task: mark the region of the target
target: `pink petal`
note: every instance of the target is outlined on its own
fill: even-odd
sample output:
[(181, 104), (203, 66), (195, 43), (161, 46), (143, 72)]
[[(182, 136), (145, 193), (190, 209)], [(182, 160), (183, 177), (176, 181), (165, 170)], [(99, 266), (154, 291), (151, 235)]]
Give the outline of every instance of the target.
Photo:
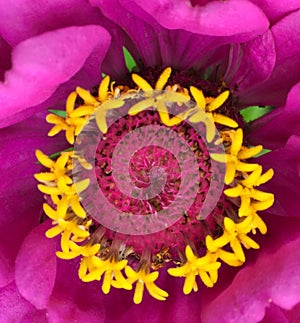
[(290, 322), (285, 314), (281, 308), (271, 303), (266, 309), (264, 318), (263, 319), (260, 323), (288, 323)]
[(254, 124), (250, 127), (251, 132), (249, 136), (252, 142), (257, 143), (259, 142), (264, 144), (266, 148), (275, 149), (284, 146), (290, 136), (295, 135), (300, 136), (300, 127), (299, 123), (300, 115), (300, 104), (299, 100), (300, 94), (300, 83), (297, 83), (289, 92), (285, 106), (280, 108), (276, 108), (276, 109), (262, 118), (253, 123)]
[(253, 4), (254, 3), (262, 9), (268, 17), (272, 23), (273, 23), (279, 20), (291, 12), (300, 8), (300, 2), (297, 0), (273, 1), (275, 0), (252, 0)]
[(245, 104), (253, 102), (255, 99), (258, 104), (265, 105), (272, 105), (279, 106), (284, 104), (286, 96), (291, 87), (299, 81), (299, 73), (297, 73), (300, 67), (300, 34), (294, 31), (300, 30), (300, 10), (297, 10), (279, 21), (271, 30), (274, 39), (276, 52), (276, 62), (274, 70), (270, 78), (263, 84), (258, 85), (245, 94), (242, 100)]
[(243, 36), (254, 36), (262, 33), (267, 29), (269, 24), (268, 20), (264, 14), (259, 8), (249, 1), (243, 0), (212, 1), (203, 6), (198, 6), (192, 7), (189, 1), (173, 1), (169, 0), (149, 1), (135, 0), (141, 7), (149, 13), (163, 26), (169, 29), (181, 29), (196, 33), (214, 36), (230, 36), (240, 34)]
[(230, 286), (214, 300), (204, 308), (203, 317), (203, 323), (224, 322), (257, 322), (263, 318), (266, 307), (273, 303), (285, 309), (290, 309), (300, 301), (300, 296), (299, 292), (300, 286), (300, 278), (299, 273), (300, 259), (297, 255), (300, 247), (300, 238), (284, 245), (272, 254), (269, 254), (264, 257), (259, 257), (255, 264), (247, 267), (238, 273)]
[[(38, 223), (39, 214), (39, 209), (35, 212), (31, 213), (29, 207), (29, 210), (25, 210), (21, 212), (22, 216), (20, 219), (11, 221), (3, 227), (1, 227), (0, 248), (0, 287), (4, 286), (10, 283), (14, 280), (14, 275), (15, 259), (19, 250), (21, 244), (27, 233)], [(33, 215), (36, 215), (36, 218), (34, 219)]]
[[(122, 7), (122, 11), (126, 11), (127, 20), (117, 11), (111, 9), (111, 1), (100, 0), (100, 7), (106, 15), (122, 26), (126, 31), (134, 42), (139, 51), (142, 58), (146, 65), (154, 65), (171, 66), (172, 68), (182, 70), (190, 68), (196, 63), (202, 62), (209, 55), (211, 51), (231, 41), (226, 37), (215, 37), (193, 33), (183, 30), (170, 30), (163, 27), (155, 20), (155, 16), (152, 16), (136, 4), (134, 0), (118, 0), (119, 6)], [(133, 27), (133, 21), (135, 22), (136, 28)]]
[(16, 287), (15, 283), (11, 283), (11, 284), (4, 287), (0, 290), (0, 322), (11, 323), (16, 323), (21, 322), (22, 317), (27, 314), (35, 311), (35, 308), (26, 300), (21, 296)]
[[(154, 19), (142, 10), (136, 5), (131, 3), (131, 7), (135, 13), (130, 12), (119, 0), (90, 0), (90, 3), (94, 6), (98, 7), (104, 15), (122, 28), (123, 28), (137, 49), (145, 65), (153, 66), (161, 64), (160, 50), (157, 35), (154, 29)], [(132, 53), (137, 60), (139, 58), (136, 53)], [(151, 24), (146, 20), (150, 19)]]
[(33, 178), (34, 173), (40, 172), (41, 166), (36, 164), (35, 149), (40, 148), (48, 154), (62, 150), (66, 147), (64, 141), (59, 138), (47, 138), (47, 132), (50, 126), (44, 121), (45, 114), (32, 117), (16, 125), (4, 129), (0, 129), (0, 155), (2, 180), (0, 184), (1, 207), (0, 222), (1, 233), (0, 238), (0, 274), (0, 287), (6, 285), (14, 279), (13, 275), (15, 258), (22, 242), (25, 237), (39, 221), (43, 200), (43, 196), (37, 189), (37, 181)]
[(45, 310), (37, 310), (33, 312), (31, 312), (22, 317), (22, 323), (48, 323), (47, 316), (47, 314)]
[(4, 75), (5, 71), (10, 69), (11, 67), (11, 46), (0, 36), (0, 81), (1, 83), (4, 79)]
[(24, 213), (30, 214), (26, 219), (37, 218), (40, 212), (43, 199), (42, 195), (36, 188), (38, 182), (34, 179), (33, 175), (41, 170), (41, 166), (36, 163), (35, 150), (40, 149), (48, 154), (60, 151), (66, 148), (65, 142), (61, 137), (51, 138), (47, 137), (47, 132), (51, 126), (45, 121), (45, 113), (34, 116), (18, 124), (0, 130), (0, 155), (2, 180), (0, 184), (1, 206), (0, 227), (2, 230), (8, 225), (14, 221), (25, 217)]
[[(226, 265), (222, 265), (219, 274), (219, 278), (217, 284), (212, 288), (205, 288), (202, 292), (203, 296), (201, 297), (202, 307), (204, 309), (218, 297), (224, 293), (231, 285), (236, 275), (254, 264), (261, 259), (267, 258), (277, 251), (282, 246), (299, 238), (300, 226), (300, 218), (277, 216), (271, 213), (261, 212), (260, 214), (267, 225), (268, 231), (266, 235), (256, 234), (254, 240), (262, 247), (258, 250), (251, 249), (249, 250), (245, 250), (246, 262), (244, 266), (240, 267), (231, 267)], [(249, 286), (250, 293), (253, 288), (250, 281)], [(214, 311), (209, 314), (214, 318)], [(232, 288), (230, 292), (234, 292), (234, 288)], [(257, 277), (261, 274), (257, 273)], [(253, 280), (253, 284), (257, 283)]]
[(2, 125), (6, 125), (6, 118), (17, 113), (39, 104), (49, 98), (55, 91), (59, 85), (67, 81), (80, 70), (88, 58), (92, 59), (92, 63), (85, 66), (85, 73), (90, 74), (93, 79), (96, 73), (100, 80), (100, 64), (108, 48), (110, 41), (110, 36), (104, 29), (98, 26), (86, 26), (84, 27), (71, 27), (46, 33), (24, 41), (14, 48), (12, 56), (12, 69), (5, 74), (5, 79), (4, 83), (0, 84), (0, 101)]
[(45, 0), (34, 1), (28, 0), (0, 0), (0, 5), (1, 9), (0, 14), (0, 32), (9, 44), (13, 45), (13, 46), (24, 40), (45, 32), (70, 26), (75, 26), (97, 24), (100, 18), (99, 13), (94, 9), (84, 0), (70, 0), (66, 1), (58, 0), (53, 0), (49, 1)]
[[(275, 65), (276, 55), (273, 37), (270, 31), (267, 32), (251, 41), (241, 45), (233, 45), (227, 72), (224, 77), (225, 82), (232, 88), (237, 88), (239, 96), (243, 96), (243, 91), (248, 90), (253, 86), (256, 86), (257, 84), (267, 80), (271, 74)], [(257, 104), (255, 101), (253, 105)]]
[[(242, 41), (240, 35), (237, 36), (219, 37), (208, 36), (204, 34), (190, 32), (182, 29), (174, 30), (170, 30), (163, 27), (155, 20), (156, 14), (153, 16), (135, 3), (137, 1), (121, 0), (91, 0), (90, 2), (101, 10), (105, 16), (121, 27), (127, 34), (135, 47), (131, 47), (131, 52), (137, 61), (142, 60), (145, 65), (152, 66), (156, 65), (169, 66), (179, 69), (187, 69), (196, 64), (202, 68), (207, 61), (212, 65), (211, 56), (211, 51), (225, 44)], [(104, 69), (111, 68), (109, 63), (107, 67), (104, 63)], [(243, 34), (243, 40), (250, 39)], [(125, 46), (131, 46), (128, 41)], [(114, 9), (119, 7), (119, 11)]]
[(272, 168), (274, 169), (274, 175), (272, 179), (262, 187), (262, 190), (271, 191), (275, 196), (275, 201), (274, 205), (270, 210), (270, 212), (287, 216), (300, 216), (299, 204), (300, 194), (299, 185), (300, 187), (300, 177), (299, 173), (300, 161), (300, 155), (296, 152), (300, 152), (300, 136), (291, 136), (288, 141), (285, 147), (271, 152), (259, 158), (257, 161), (263, 165), (264, 165), (265, 169)]
[(56, 249), (56, 241), (53, 239), (49, 239), (45, 237), (45, 231), (50, 227), (49, 222), (45, 222), (45, 223), (37, 227), (27, 236), (22, 245), (16, 260), (16, 266), (15, 277), (17, 286), (22, 296), (33, 304), (36, 308), (41, 309), (45, 308), (53, 289), (56, 276), (56, 257), (55, 253)]
[(101, 295), (102, 293), (101, 288), (98, 283), (83, 283), (78, 277), (78, 259), (74, 261), (67, 261), (57, 260), (57, 275), (54, 289), (48, 304), (47, 307), (47, 318), (49, 323), (81, 322), (97, 323), (104, 322), (104, 310), (103, 305), (101, 302)]
[[(128, 72), (125, 62), (123, 50), (124, 45), (133, 55), (136, 51), (136, 49), (127, 35), (124, 29), (120, 27), (116, 24), (102, 15), (101, 20), (101, 24), (110, 34), (111, 38), (111, 45), (103, 61), (101, 71), (102, 71), (116, 80), (123, 80), (126, 76)], [(93, 86), (96, 84), (94, 82)]]
[(297, 304), (297, 305), (290, 310), (289, 311), (285, 311), (285, 314), (289, 320), (289, 322), (295, 323), (300, 321), (300, 303)]
[[(167, 274), (162, 272), (159, 278), (158, 285), (169, 291), (170, 297), (164, 302), (160, 302), (152, 298), (145, 291), (143, 302), (137, 306), (132, 303), (133, 291), (127, 291), (114, 289), (107, 295), (103, 295), (101, 291), (101, 283), (96, 282), (86, 284), (81, 282), (77, 277), (78, 261), (72, 261), (66, 262), (58, 261), (58, 273), (55, 287), (48, 306), (48, 314), (49, 322), (68, 322), (74, 320), (85, 322), (104, 322), (111, 323), (116, 322), (125, 323), (130, 321), (135, 322), (145, 322), (150, 321), (154, 323), (167, 322), (200, 322), (203, 300), (213, 299), (224, 290), (224, 285), (221, 289), (219, 282), (214, 289), (214, 297), (210, 298), (207, 291), (212, 291), (200, 285), (200, 292), (186, 296), (182, 294), (183, 279), (175, 279)], [(269, 233), (267, 237), (262, 237), (262, 241), (259, 241), (262, 246), (262, 250), (266, 250), (270, 255), (277, 250), (279, 246), (289, 241), (288, 237), (294, 240), (299, 232), (300, 223), (295, 223), (294, 219), (278, 217), (268, 219)], [(242, 270), (228, 267), (229, 275), (220, 277), (220, 282), (225, 284), (226, 289), (237, 271)], [(209, 314), (214, 318), (214, 311)], [(255, 251), (253, 254), (257, 256), (259, 252)], [(262, 254), (263, 259), (266, 254)]]
[(151, 322), (155, 323), (166, 322), (180, 322), (184, 323), (195, 322), (199, 319), (201, 310), (201, 295), (196, 293), (188, 296), (183, 295), (182, 290), (182, 281), (169, 276), (166, 272), (161, 274), (158, 281), (158, 285), (166, 289), (171, 294), (165, 302), (161, 302), (154, 299), (145, 291), (142, 303), (137, 306), (133, 302), (133, 291), (129, 291), (114, 289), (107, 295), (104, 295), (101, 290), (101, 282), (83, 283), (79, 280), (77, 272), (78, 268), (78, 261), (74, 261), (64, 262), (58, 261), (58, 267), (56, 284), (48, 306), (48, 319), (50, 323), (60, 323), (76, 321), (81, 322), (102, 322), (111, 323), (118, 322), (122, 323), (133, 322)]
[[(106, 313), (108, 323), (118, 322), (125, 323), (130, 321), (137, 322), (151, 322), (155, 323), (166, 322), (178, 322), (183, 323), (198, 322), (201, 314), (201, 292), (197, 293), (193, 293), (187, 296), (182, 293), (183, 280), (169, 276), (165, 270), (163, 269), (157, 282), (158, 285), (169, 293), (169, 296), (165, 302), (158, 301), (150, 296), (145, 289), (142, 303), (137, 306), (133, 302), (133, 298), (134, 290), (130, 291), (122, 291), (114, 290), (108, 295), (104, 295), (101, 297)], [(120, 310), (118, 311), (114, 310), (117, 305)]]

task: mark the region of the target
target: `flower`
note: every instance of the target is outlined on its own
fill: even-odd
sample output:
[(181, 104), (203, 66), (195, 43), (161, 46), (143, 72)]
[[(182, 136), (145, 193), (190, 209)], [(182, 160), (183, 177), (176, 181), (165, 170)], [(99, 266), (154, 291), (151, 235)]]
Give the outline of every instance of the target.
[[(253, 321), (272, 318), (275, 314), (295, 320), (299, 295), (293, 289), (299, 285), (297, 249), (299, 242), (299, 209), (296, 197), (299, 180), (298, 130), (294, 123), (299, 103), (298, 84), (293, 88), (284, 104), (289, 88), (299, 80), (298, 35), (292, 28), (297, 29), (299, 20), (299, 4), (293, 0), (284, 6), (264, 1), (259, 9), (254, 1), (195, 1), (174, 3), (166, 0), (155, 3), (91, 0), (89, 5), (83, 1), (75, 0), (66, 2), (54, 1), (47, 3), (18, 2), (1, 4), (1, 39), (2, 71), (11, 68), (3, 77), (4, 81), (0, 86), (1, 126), (8, 126), (1, 130), (1, 160), (4, 177), (1, 186), (2, 205), (1, 228), (1, 298), (6, 304), (0, 313), (1, 320), (42, 321), (47, 316), (49, 322), (123, 320), (148, 320), (199, 321), (200, 316), (204, 322), (219, 321), (221, 314), (225, 321), (243, 321), (246, 317)], [(49, 221), (38, 224), (44, 198), (37, 192), (33, 174), (40, 173), (40, 165), (36, 164), (34, 151), (41, 148), (47, 155), (66, 149), (64, 136), (48, 138), (49, 125), (45, 122), (46, 108), (55, 105), (59, 109), (59, 102), (77, 88), (90, 89), (101, 82), (100, 70), (118, 81), (125, 80), (126, 68), (122, 56), (122, 46), (127, 48), (139, 63), (141, 74), (147, 81), (152, 74), (146, 69), (171, 66), (176, 71), (185, 71), (192, 67), (198, 72), (196, 88), (195, 92), (204, 84), (199, 81), (199, 76), (222, 78), (241, 108), (250, 105), (269, 105), (282, 106), (250, 126), (250, 142), (270, 148), (271, 152), (255, 160), (266, 170), (274, 168), (274, 178), (264, 185), (264, 191), (275, 193), (276, 203), (263, 217), (268, 227), (269, 236), (254, 238), (261, 246), (261, 251), (247, 252), (247, 264), (242, 268), (222, 267), (217, 285), (209, 291), (201, 285), (198, 292), (187, 296), (182, 295), (182, 282), (161, 272), (157, 282), (171, 295), (166, 301), (160, 303), (145, 295), (142, 303), (136, 308), (126, 290), (113, 289), (108, 295), (103, 296), (97, 283), (81, 283), (77, 276), (78, 266), (77, 261), (64, 262), (56, 258), (57, 241), (45, 238), (44, 234), (50, 227)], [(186, 268), (195, 262), (202, 274), (209, 273), (208, 284), (215, 282), (214, 273), (220, 262), (215, 259), (202, 258), (187, 247), (184, 256), (189, 261), (173, 273), (186, 276)], [(158, 274), (152, 275), (143, 267), (134, 272), (127, 267), (128, 280), (137, 290), (143, 280), (149, 291), (157, 291), (163, 299), (167, 293), (154, 288)], [(97, 244), (84, 251), (74, 243), (67, 252), (81, 253), (84, 259), (97, 253)], [(119, 269), (113, 258), (105, 260), (116, 278), (125, 261)], [(232, 223), (226, 221), (226, 240), (232, 232)], [(178, 122), (172, 119), (163, 119), (165, 111), (160, 110), (163, 122)], [(237, 157), (241, 152), (230, 148), (229, 153)], [(178, 80), (187, 81), (187, 76), (179, 73)], [(86, 232), (90, 224), (86, 222), (81, 229)], [(61, 246), (64, 253), (66, 240), (61, 239)], [(276, 127), (278, 120), (282, 120), (283, 128)], [(93, 266), (101, 269), (101, 264), (94, 261)], [(276, 139), (269, 137), (270, 128)], [(114, 284), (124, 283), (121, 277)], [(107, 284), (103, 287), (106, 292), (111, 286)], [(197, 287), (187, 284), (186, 290)], [(244, 256), (237, 251), (240, 262)], [(75, 201), (71, 208), (77, 210)], [(68, 174), (62, 177), (68, 182)], [(211, 102), (205, 102), (206, 109)], [(141, 297), (137, 291), (136, 300)]]

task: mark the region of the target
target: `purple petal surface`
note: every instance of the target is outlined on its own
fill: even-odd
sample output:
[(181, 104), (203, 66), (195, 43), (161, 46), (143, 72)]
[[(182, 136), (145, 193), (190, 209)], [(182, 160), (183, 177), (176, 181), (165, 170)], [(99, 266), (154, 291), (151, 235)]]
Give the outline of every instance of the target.
[[(45, 0), (36, 1), (26, 0), (0, 0), (0, 32), (9, 44), (13, 46), (24, 40), (45, 32), (70, 26), (77, 26), (98, 24), (100, 17), (99, 12), (93, 8), (84, 0), (70, 0), (66, 1), (60, 0), (53, 0), (49, 1)], [(93, 37), (91, 32), (91, 37)]]
[[(232, 88), (237, 88), (238, 94), (239, 96), (243, 96), (243, 91), (249, 91), (250, 88), (268, 79), (272, 72), (275, 64), (276, 54), (273, 37), (270, 31), (267, 32), (253, 40), (241, 45), (232, 45), (228, 69), (224, 77), (225, 82)], [(253, 105), (257, 104), (255, 101)]]
[(288, 311), (285, 311), (285, 314), (289, 320), (289, 322), (295, 323), (300, 321), (300, 303), (299, 303), (294, 307), (292, 307), (294, 308)]
[(39, 220), (42, 206), (43, 198), (42, 194), (37, 189), (37, 182), (32, 175), (40, 171), (41, 167), (36, 163), (35, 150), (39, 148), (49, 154), (67, 148), (63, 140), (57, 140), (57, 138), (48, 138), (47, 134), (49, 126), (44, 119), (46, 114), (42, 114), (30, 118), (16, 125), (0, 130), (1, 141), (0, 142), (0, 155), (2, 180), (0, 184), (1, 207), (0, 222), (1, 235), (0, 238), (0, 260), (0, 286), (4, 286), (13, 280), (14, 261), (20, 246), (24, 238), (30, 231), (33, 227), (37, 225)]
[(247, 267), (238, 273), (230, 286), (213, 301), (204, 308), (203, 315), (203, 323), (224, 322), (241, 322), (245, 323), (249, 322), (257, 322), (263, 319), (266, 307), (273, 303), (285, 309), (290, 309), (300, 301), (299, 287), (300, 289), (300, 276), (298, 275), (300, 263), (300, 258), (297, 257), (300, 246), (300, 238), (284, 245), (275, 252), (265, 257), (259, 257), (255, 264)]
[(269, 303), (271, 304), (266, 308), (265, 315), (262, 321), (259, 322), (261, 323), (290, 323), (290, 322), (284, 312), (280, 307), (273, 304), (273, 303)]
[(20, 295), (14, 282), (0, 289), (0, 322), (18, 323), (21, 322), (22, 317), (26, 315), (35, 311), (34, 305), (32, 305)]
[(49, 323), (82, 322), (96, 323), (100, 322), (104, 322), (104, 309), (100, 298), (102, 293), (101, 288), (98, 283), (83, 283), (78, 277), (77, 271), (79, 263), (77, 259), (73, 261), (64, 261), (57, 259), (57, 273), (55, 285), (47, 307), (47, 318)]
[[(293, 241), (299, 238), (300, 226), (300, 218), (279, 216), (266, 212), (260, 212), (260, 215), (266, 223), (268, 228), (268, 231), (266, 235), (256, 234), (253, 239), (262, 247), (258, 250), (251, 249), (249, 250), (245, 250), (246, 260), (247, 258), (245, 265), (241, 267), (232, 267), (225, 265), (221, 266), (218, 282), (213, 288), (206, 288), (203, 292), (203, 296), (201, 299), (203, 309), (205, 309), (229, 288), (231, 292), (234, 292), (235, 288), (231, 288), (232, 282), (237, 274), (252, 266), (261, 259), (266, 259), (276, 252), (280, 248), (284, 245)], [(256, 281), (253, 281), (254, 287), (253, 287), (249, 281), (249, 291), (251, 296), (251, 290), (256, 287)], [(260, 271), (257, 271), (256, 276), (260, 276)], [(232, 305), (227, 311), (234, 309)], [(247, 293), (246, 287), (244, 292)], [(211, 316), (214, 318), (212, 311)], [(227, 312), (226, 308), (223, 312)]]
[[(210, 36), (200, 33), (192, 32), (185, 30), (169, 30), (156, 21), (156, 15), (153, 16), (136, 4), (133, 0), (129, 1), (119, 0), (110, 1), (104, 0), (90, 0), (90, 3), (100, 9), (104, 15), (120, 26), (128, 35), (135, 47), (131, 47), (131, 54), (135, 57), (136, 61), (141, 61), (147, 66), (153, 66), (157, 65), (168, 66), (179, 69), (188, 69), (194, 65), (203, 68), (208, 61), (212, 64), (211, 57), (211, 51), (215, 50), (221, 46), (234, 42), (246, 41), (252, 37), (245, 37), (245, 34), (236, 36)], [(126, 42), (129, 46), (131, 42)], [(119, 10), (115, 10), (118, 6)], [(109, 68), (105, 65), (104, 68)]]
[(298, 0), (288, 0), (282, 1), (266, 0), (250, 0), (262, 9), (272, 23), (276, 22), (281, 19), (288, 14), (300, 8), (300, 4)]
[(22, 323), (48, 323), (47, 316), (47, 315), (46, 311), (40, 310), (35, 310), (37, 311), (27, 313), (26, 315), (22, 317)]
[(137, 59), (142, 58), (144, 64), (150, 66), (154, 66), (161, 63), (161, 61), (158, 38), (154, 29), (154, 23), (150, 24), (142, 19), (146, 17), (153, 22), (153, 18), (148, 15), (135, 5), (135, 12), (143, 16), (141, 17), (128, 11), (120, 2), (119, 0), (90, 0), (91, 4), (99, 8), (105, 16), (124, 29), (127, 34), (135, 46), (138, 52), (130, 53)]
[(79, 322), (102, 322), (111, 323), (116, 322), (125, 323), (129, 321), (136, 322), (143, 322), (150, 321), (154, 323), (167, 322), (179, 322), (186, 323), (199, 320), (201, 310), (201, 298), (199, 294), (194, 294), (187, 296), (183, 295), (182, 290), (182, 280), (170, 277), (166, 272), (162, 273), (158, 281), (158, 285), (163, 287), (171, 294), (165, 302), (161, 302), (154, 299), (145, 290), (142, 304), (136, 305), (133, 302), (133, 291), (128, 291), (113, 289), (108, 295), (104, 295), (101, 290), (101, 286), (102, 282), (83, 283), (79, 280), (77, 272), (78, 266), (78, 261), (68, 262), (58, 261), (58, 273), (55, 287), (48, 306), (48, 318), (50, 323), (61, 323), (76, 320)]
[(94, 76), (96, 72), (100, 78), (100, 64), (107, 50), (110, 43), (110, 37), (106, 30), (98, 26), (87, 26), (83, 27), (71, 27), (46, 33), (27, 40), (21, 43), (13, 49), (12, 58), (12, 62), (13, 66), (11, 70), (6, 72), (4, 82), (0, 84), (1, 126), (7, 125), (7, 117), (39, 104), (49, 98), (55, 91), (59, 85), (67, 81), (80, 70), (88, 58), (92, 59), (93, 63), (85, 66), (86, 72)]
[(287, 98), (286, 105), (283, 107), (277, 108), (263, 118), (259, 119), (251, 125), (249, 137), (253, 143), (264, 143), (265, 148), (274, 149), (284, 146), (291, 135), (296, 135), (300, 136), (300, 100), (299, 102), (300, 94), (300, 83), (297, 83), (290, 91)]
[(164, 27), (170, 29), (181, 29), (196, 33), (212, 36), (230, 36), (240, 34), (241, 39), (245, 40), (245, 37), (252, 37), (262, 33), (268, 28), (269, 22), (262, 10), (249, 1), (243, 0), (212, 1), (203, 6), (196, 6), (192, 7), (189, 1), (179, 1), (163, 0), (148, 2), (140, 0), (135, 0), (140, 6), (154, 17)]
[(55, 254), (56, 248), (56, 241), (53, 239), (48, 239), (45, 235), (45, 231), (51, 227), (50, 221), (47, 221), (32, 230), (21, 245), (16, 261), (15, 276), (16, 284), (21, 295), (38, 309), (45, 309), (53, 289), (56, 276), (56, 260), (57, 258)]
[(264, 84), (259, 84), (243, 95), (242, 102), (246, 104), (256, 101), (256, 104), (267, 105), (272, 105), (279, 106), (284, 104), (288, 92), (292, 86), (299, 82), (300, 78), (300, 33), (296, 32), (300, 29), (300, 10), (297, 10), (284, 18), (274, 25), (271, 30), (274, 39), (276, 52), (276, 61), (274, 70), (271, 76)]
[(11, 67), (11, 46), (0, 36), (0, 81), (1, 83), (4, 79), (4, 75), (5, 71), (10, 69)]
[(275, 196), (275, 202), (270, 211), (271, 212), (287, 216), (300, 216), (300, 210), (299, 206), (300, 192), (299, 188), (300, 184), (300, 177), (299, 173), (300, 165), (300, 136), (291, 136), (284, 148), (273, 151), (257, 159), (258, 162), (264, 166), (266, 170), (269, 168), (274, 168), (274, 176), (270, 181), (262, 186), (262, 190), (271, 191)]

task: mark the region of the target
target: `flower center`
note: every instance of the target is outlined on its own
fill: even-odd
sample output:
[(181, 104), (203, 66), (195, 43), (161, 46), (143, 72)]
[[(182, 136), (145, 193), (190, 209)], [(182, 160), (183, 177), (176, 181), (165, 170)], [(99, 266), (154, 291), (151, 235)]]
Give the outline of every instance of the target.
[[(134, 235), (119, 235), (119, 239), (132, 246), (135, 251), (141, 253), (146, 247), (154, 254), (158, 253), (166, 245), (181, 249), (185, 248), (184, 236), (188, 236), (193, 241), (199, 241), (205, 237), (207, 230), (207, 224), (210, 223), (212, 231), (216, 231), (214, 217), (217, 213), (221, 213), (226, 205), (225, 196), (222, 197), (224, 203), (219, 203), (217, 208), (207, 217), (205, 225), (199, 221), (201, 217), (201, 210), (210, 186), (212, 173), (209, 152), (204, 141), (190, 124), (184, 121), (179, 124), (166, 129), (157, 112), (153, 111), (143, 111), (134, 116), (127, 115), (114, 122), (98, 145), (96, 154), (95, 169), (97, 181), (106, 199), (119, 210), (121, 214), (139, 214), (142, 218), (146, 216), (155, 217), (161, 210), (167, 210), (174, 201), (178, 193), (184, 194), (185, 199), (191, 198), (192, 202), (180, 215), (179, 209), (174, 209), (174, 218), (178, 220), (170, 225), (165, 229), (155, 233), (155, 224), (152, 224), (152, 235), (141, 235), (140, 231), (135, 232), (138, 224), (129, 222), (127, 227)], [(197, 168), (193, 177), (200, 179), (195, 193), (192, 186), (180, 193), (180, 186), (182, 182), (182, 172), (189, 172), (188, 163)], [(106, 209), (96, 212), (94, 217), (97, 222), (103, 222), (103, 214), (113, 214)], [(181, 137), (185, 145), (176, 146), (174, 141)], [(107, 231), (108, 238), (113, 238), (114, 231)], [(160, 146), (149, 143), (147, 139), (159, 142)], [(193, 154), (194, 160), (189, 161), (189, 152)], [(121, 145), (126, 150), (118, 149)], [(172, 136), (169, 131), (175, 131)], [(114, 153), (117, 157), (114, 163)], [(132, 184), (128, 186), (128, 181)], [(193, 181), (189, 181), (190, 186)]]
[[(174, 198), (178, 192), (181, 176), (179, 164), (170, 151), (156, 145), (149, 145), (140, 148), (128, 157), (129, 161), (129, 166), (127, 160), (118, 158), (114, 166), (122, 170), (128, 168), (129, 172), (130, 180), (133, 184), (129, 197), (121, 186), (116, 185), (112, 171), (113, 156), (116, 146), (121, 144), (124, 146), (132, 145), (136, 146), (138, 138), (123, 138), (134, 131), (138, 132), (136, 137), (142, 134), (142, 127), (161, 124), (158, 114), (153, 115), (147, 112), (142, 112), (135, 116), (127, 116), (112, 125), (109, 129), (104, 140), (99, 143), (96, 157), (97, 175), (97, 180), (106, 197), (113, 203), (120, 206), (121, 211), (127, 213), (135, 213), (148, 214), (153, 209), (157, 211), (161, 210), (164, 204), (169, 204)], [(126, 179), (122, 173), (121, 183)], [(170, 144), (167, 139), (163, 146)], [(144, 131), (151, 130), (143, 128)]]
[[(43, 210), (52, 220), (54, 226), (45, 234), (50, 238), (61, 235), (61, 251), (56, 252), (58, 257), (65, 259), (80, 257), (79, 278), (86, 282), (103, 279), (102, 290), (107, 294), (112, 287), (130, 289), (135, 282), (134, 303), (142, 301), (144, 286), (155, 299), (163, 300), (169, 295), (155, 284), (159, 271), (170, 260), (179, 267), (167, 269), (170, 275), (185, 277), (183, 290), (185, 294), (198, 290), (197, 277), (209, 288), (217, 282), (218, 270), (223, 262), (231, 266), (241, 266), (246, 260), (243, 247), (247, 249), (260, 247), (250, 236), (258, 232), (266, 233), (266, 225), (257, 213), (270, 207), (274, 200), (273, 194), (261, 191), (257, 187), (271, 179), (273, 175), (272, 169), (263, 174), (260, 164), (246, 162), (262, 150), (262, 146), (246, 147), (243, 136), (243, 123), (232, 103), (230, 93), (222, 84), (214, 85), (187, 74), (176, 73), (171, 77), (171, 69), (167, 68), (153, 81), (149, 81), (136, 74), (132, 74), (133, 86), (111, 84), (108, 75), (103, 79), (96, 95), (79, 87), (69, 95), (66, 105), (66, 112), (52, 110), (46, 121), (54, 125), (49, 133), (50, 137), (61, 131), (65, 131), (67, 141), (75, 147), (72, 151), (62, 152), (55, 161), (37, 150), (37, 157), (40, 163), (50, 171), (35, 174), (40, 191), (49, 196)], [(180, 78), (183, 84), (175, 83)]]

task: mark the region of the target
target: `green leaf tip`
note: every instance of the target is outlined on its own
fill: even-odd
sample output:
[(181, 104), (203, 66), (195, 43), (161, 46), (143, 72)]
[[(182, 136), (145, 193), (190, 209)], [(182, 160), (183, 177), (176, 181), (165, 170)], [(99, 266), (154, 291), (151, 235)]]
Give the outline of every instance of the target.
[(245, 122), (249, 123), (258, 119), (270, 112), (275, 108), (272, 106), (266, 106), (262, 107), (260, 106), (251, 106), (241, 110), (240, 113), (245, 121)]
[(130, 73), (137, 69), (137, 64), (130, 52), (124, 47), (123, 46), (123, 51), (125, 62), (127, 68)]
[(62, 110), (57, 110), (49, 109), (48, 111), (54, 114), (55, 115), (59, 116), (60, 117), (66, 118), (66, 111)]

